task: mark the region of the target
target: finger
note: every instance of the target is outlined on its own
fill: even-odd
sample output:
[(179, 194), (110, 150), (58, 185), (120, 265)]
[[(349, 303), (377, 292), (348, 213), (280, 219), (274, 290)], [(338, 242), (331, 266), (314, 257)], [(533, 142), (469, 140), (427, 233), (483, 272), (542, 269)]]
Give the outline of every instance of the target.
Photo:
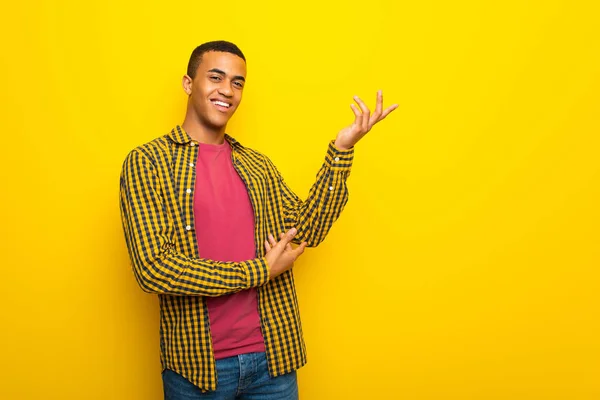
[(377, 93), (376, 103), (376, 107), (375, 111), (371, 116), (369, 120), (369, 129), (378, 121), (382, 114), (383, 104), (383, 99), (382, 90), (379, 90)]
[(292, 228), (282, 236), (284, 237), (276, 244), (282, 246), (283, 248), (293, 239), (297, 232), (296, 228)]
[(370, 119), (370, 111), (366, 105), (358, 96), (354, 96), (354, 99), (359, 106), (362, 112), (362, 118), (360, 124), (360, 128), (362, 133), (363, 133), (367, 132)]
[(269, 252), (271, 249), (271, 247), (268, 241), (266, 239), (264, 243), (265, 245), (266, 252)]
[(370, 111), (368, 107), (366, 105), (358, 96), (354, 96), (354, 99), (360, 107), (362, 111), (363, 118), (362, 119), (362, 124), (361, 126), (364, 132), (368, 131), (368, 127), (370, 116)]
[(363, 116), (362, 114), (356, 105), (352, 104), (350, 106), (352, 109), (355, 115), (355, 119), (354, 124), (358, 126), (362, 126), (362, 122)]
[(277, 242), (272, 234), (269, 234), (268, 237), (270, 245), (273, 247), (277, 244)]
[(393, 111), (399, 107), (399, 105), (397, 104), (395, 104), (389, 107), (385, 110), (384, 111), (381, 116), (376, 122), (378, 122), (382, 120)]
[[(292, 250), (292, 247), (290, 243), (288, 242), (286, 246), (285, 247), (286, 250)], [(280, 239), (281, 241), (284, 237), (284, 235), (282, 232), (280, 235)]]
[(293, 249), (292, 255), (294, 256), (294, 260), (298, 258), (304, 251), (307, 245), (307, 242), (302, 242), (294, 251)]
[(377, 93), (376, 104), (376, 108), (375, 112), (380, 114), (382, 112), (383, 106), (383, 97), (382, 90), (379, 90)]

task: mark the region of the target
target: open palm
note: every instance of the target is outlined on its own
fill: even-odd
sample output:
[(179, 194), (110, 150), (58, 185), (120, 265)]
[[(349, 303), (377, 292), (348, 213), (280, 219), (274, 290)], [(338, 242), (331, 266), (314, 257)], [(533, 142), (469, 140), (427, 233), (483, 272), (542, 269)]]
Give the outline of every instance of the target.
[(336, 147), (343, 149), (348, 149), (352, 147), (365, 135), (370, 131), (375, 124), (382, 120), (399, 106), (395, 104), (383, 110), (383, 97), (381, 89), (377, 94), (377, 98), (375, 112), (371, 113), (369, 109), (365, 104), (358, 96), (354, 96), (355, 101), (359, 107), (354, 104), (350, 104), (355, 115), (355, 119), (353, 123), (339, 131), (335, 143)]

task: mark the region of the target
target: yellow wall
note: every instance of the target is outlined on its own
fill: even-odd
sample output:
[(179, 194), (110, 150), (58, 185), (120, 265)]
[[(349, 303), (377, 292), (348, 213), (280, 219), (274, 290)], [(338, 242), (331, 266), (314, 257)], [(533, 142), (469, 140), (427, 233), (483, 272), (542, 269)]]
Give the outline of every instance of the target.
[(179, 83), (192, 48), (202, 42), (221, 38), (237, 42), (248, 57), (249, 79), (243, 104), (228, 130), (243, 143), (269, 154), (296, 192), (305, 196), (331, 138), (352, 119), (351, 100), (355, 93), (374, 103), (375, 90), (383, 88), (386, 100), (402, 106), (357, 146), (348, 207), (322, 247), (307, 251), (295, 269), (310, 363), (298, 373), (303, 399), (600, 399), (599, 249), (600, 203), (600, 17), (598, 2), (566, 0), (453, 1), (285, 2), (144, 2), (140, 1), (62, 2), (39, 1), (5, 3), (0, 17), (1, 205), (2, 281), (0, 399), (160, 399), (157, 299), (137, 288), (129, 265), (118, 212), (118, 180), (122, 161), (130, 149), (163, 133), (183, 120), (185, 99)]

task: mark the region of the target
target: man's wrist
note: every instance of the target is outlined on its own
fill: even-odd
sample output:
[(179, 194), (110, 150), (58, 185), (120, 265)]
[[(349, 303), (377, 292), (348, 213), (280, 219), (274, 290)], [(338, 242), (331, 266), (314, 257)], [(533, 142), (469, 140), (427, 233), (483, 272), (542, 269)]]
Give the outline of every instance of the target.
[(334, 145), (338, 150), (345, 151), (349, 150), (354, 146), (348, 146), (340, 144), (338, 140), (336, 139), (334, 143)]

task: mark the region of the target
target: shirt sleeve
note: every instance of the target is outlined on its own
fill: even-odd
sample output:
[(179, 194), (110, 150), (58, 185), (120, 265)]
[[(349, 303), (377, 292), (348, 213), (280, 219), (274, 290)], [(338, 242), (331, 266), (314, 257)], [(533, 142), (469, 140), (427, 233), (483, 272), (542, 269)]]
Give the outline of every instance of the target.
[(310, 190), (307, 198), (303, 201), (289, 188), (272, 162), (266, 156), (268, 167), (276, 177), (277, 190), (280, 194), (282, 201), (284, 216), (284, 222), (286, 231), (294, 227), (298, 230), (293, 242), (298, 244), (306, 241), (309, 247), (314, 247), (323, 241), (333, 224), (338, 218), (348, 200), (348, 190), (346, 182), (351, 170), (354, 154), (354, 148), (347, 150), (339, 150), (331, 140), (323, 163), (316, 176), (316, 180)]
[(120, 203), (121, 217), (127, 246), (136, 280), (145, 292), (162, 294), (181, 295), (218, 296), (265, 284), (269, 279), (269, 269), (265, 257), (241, 262), (219, 262), (206, 259), (190, 257), (177, 251), (174, 239), (176, 226), (170, 217), (160, 190), (160, 184), (154, 164), (141, 152), (134, 150), (129, 154), (124, 163), (120, 181)]

